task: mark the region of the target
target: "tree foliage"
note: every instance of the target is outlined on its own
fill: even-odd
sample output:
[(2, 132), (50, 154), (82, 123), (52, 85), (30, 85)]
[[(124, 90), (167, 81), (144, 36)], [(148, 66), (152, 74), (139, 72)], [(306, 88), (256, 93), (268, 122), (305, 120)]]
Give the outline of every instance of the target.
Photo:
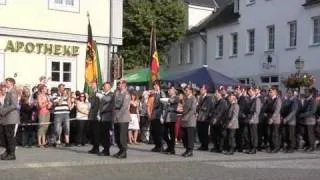
[(186, 29), (186, 7), (182, 0), (124, 0), (124, 43), (120, 50), (121, 55), (124, 57), (125, 63), (125, 69), (132, 69), (140, 67), (144, 67), (149, 64), (150, 56), (149, 48), (150, 44), (150, 33), (152, 24), (155, 26), (156, 30), (158, 53), (159, 51), (160, 62), (164, 61), (169, 45), (179, 39), (184, 33)]

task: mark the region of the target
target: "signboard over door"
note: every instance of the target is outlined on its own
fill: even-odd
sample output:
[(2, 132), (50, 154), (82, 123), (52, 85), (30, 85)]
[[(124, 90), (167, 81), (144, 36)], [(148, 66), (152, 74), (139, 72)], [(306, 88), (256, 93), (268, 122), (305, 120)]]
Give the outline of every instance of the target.
[(261, 59), (260, 64), (260, 70), (265, 73), (278, 73), (278, 59), (275, 55), (274, 52), (265, 52)]

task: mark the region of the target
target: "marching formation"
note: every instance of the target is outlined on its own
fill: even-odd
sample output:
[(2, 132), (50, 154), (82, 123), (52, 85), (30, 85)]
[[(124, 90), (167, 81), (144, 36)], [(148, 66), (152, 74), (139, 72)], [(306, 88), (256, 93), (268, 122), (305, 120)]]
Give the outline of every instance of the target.
[[(91, 143), (92, 147), (89, 153), (104, 156), (110, 156), (110, 149), (114, 140), (120, 150), (112, 156), (121, 159), (127, 158), (127, 150), (128, 144), (138, 144), (138, 141), (155, 144), (151, 152), (159, 152), (171, 155), (176, 154), (175, 146), (178, 141), (182, 140), (185, 151), (181, 156), (188, 157), (193, 156), (195, 140), (199, 140), (200, 146), (197, 150), (214, 152), (232, 155), (236, 152), (254, 154), (258, 151), (265, 151), (269, 153), (277, 153), (281, 150), (286, 153), (292, 153), (302, 147), (308, 153), (317, 149), (317, 140), (320, 136), (319, 128), (320, 124), (320, 105), (315, 88), (305, 89), (304, 95), (290, 89), (283, 95), (278, 89), (273, 87), (267, 90), (256, 87), (247, 87), (237, 86), (229, 90), (222, 86), (212, 94), (208, 93), (208, 85), (202, 85), (199, 90), (195, 90), (191, 85), (185, 85), (180, 87), (170, 86), (165, 91), (161, 89), (160, 81), (156, 80), (152, 84), (152, 90), (144, 91), (140, 97), (138, 92), (128, 90), (126, 81), (122, 80), (118, 82), (116, 90), (112, 92), (112, 85), (109, 81), (103, 84), (102, 90), (98, 89), (96, 83), (91, 84), (92, 91), (90, 93), (70, 92), (61, 84), (54, 90), (48, 91), (45, 77), (41, 77), (39, 85), (33, 88), (31, 93), (26, 87), (21, 90), (15, 87), (15, 82), (14, 78), (8, 78), (0, 85), (0, 143), (7, 149), (1, 156), (1, 160), (15, 160), (16, 138), (22, 146), (33, 146), (33, 138), (37, 135), (37, 143), (39, 148), (44, 148), (51, 145), (58, 146), (63, 142), (67, 146), (75, 145), (82, 146)], [(103, 150), (99, 151), (101, 145)]]

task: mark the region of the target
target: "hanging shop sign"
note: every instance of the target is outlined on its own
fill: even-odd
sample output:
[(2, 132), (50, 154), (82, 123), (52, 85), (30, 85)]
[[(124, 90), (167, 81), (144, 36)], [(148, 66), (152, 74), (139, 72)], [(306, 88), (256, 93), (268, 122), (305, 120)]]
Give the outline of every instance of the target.
[(16, 41), (8, 40), (4, 51), (7, 52), (25, 52), (30, 54), (31, 53), (41, 54), (48, 55), (67, 56), (75, 56), (79, 55), (79, 47), (77, 46), (72, 46), (56, 44), (37, 43), (29, 42)]

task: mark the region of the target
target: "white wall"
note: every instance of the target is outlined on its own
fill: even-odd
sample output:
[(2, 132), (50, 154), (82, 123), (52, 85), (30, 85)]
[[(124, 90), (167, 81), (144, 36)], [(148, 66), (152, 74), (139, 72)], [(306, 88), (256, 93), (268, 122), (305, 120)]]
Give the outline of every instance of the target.
[(194, 26), (198, 25), (198, 24), (212, 13), (214, 9), (212, 8), (201, 7), (192, 5), (188, 5), (188, 27), (189, 29), (193, 27)]

